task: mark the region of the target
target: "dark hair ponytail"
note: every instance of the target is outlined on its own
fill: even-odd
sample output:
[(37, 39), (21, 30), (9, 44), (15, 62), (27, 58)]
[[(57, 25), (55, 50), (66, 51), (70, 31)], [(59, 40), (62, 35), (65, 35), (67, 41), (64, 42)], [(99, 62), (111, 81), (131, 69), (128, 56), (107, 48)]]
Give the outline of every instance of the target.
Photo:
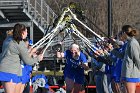
[(133, 37), (131, 36), (137, 36), (138, 35), (138, 31), (134, 29), (129, 33), (128, 32), (129, 36)]
[(138, 35), (138, 31), (131, 26), (129, 25), (125, 25), (122, 27), (122, 31), (128, 35), (128, 36), (132, 37)]
[(13, 29), (13, 38), (18, 44), (22, 39), (22, 32), (26, 30), (26, 29), (25, 25), (17, 23), (17, 25), (16, 23)]

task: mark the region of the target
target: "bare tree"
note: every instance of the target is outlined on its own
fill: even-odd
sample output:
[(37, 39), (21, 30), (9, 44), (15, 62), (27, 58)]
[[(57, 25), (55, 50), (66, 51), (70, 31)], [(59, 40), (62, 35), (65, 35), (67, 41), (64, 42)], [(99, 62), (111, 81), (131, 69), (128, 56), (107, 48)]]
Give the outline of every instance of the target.
[[(62, 8), (62, 7), (67, 6), (70, 2), (74, 2), (79, 3), (81, 7), (84, 12), (84, 15), (97, 26), (106, 33), (107, 33), (108, 29), (108, 15), (107, 11), (108, 13), (107, 7), (108, 9), (108, 5), (107, 1), (109, 0), (46, 0), (46, 1), (57, 14), (61, 14)], [(126, 24), (129, 24), (135, 26), (140, 30), (140, 0), (112, 0), (112, 21), (113, 21), (112, 25), (113, 35), (115, 35), (120, 31), (122, 26)], [(100, 32), (90, 21), (89, 23), (86, 21), (87, 24), (98, 33), (100, 34)]]

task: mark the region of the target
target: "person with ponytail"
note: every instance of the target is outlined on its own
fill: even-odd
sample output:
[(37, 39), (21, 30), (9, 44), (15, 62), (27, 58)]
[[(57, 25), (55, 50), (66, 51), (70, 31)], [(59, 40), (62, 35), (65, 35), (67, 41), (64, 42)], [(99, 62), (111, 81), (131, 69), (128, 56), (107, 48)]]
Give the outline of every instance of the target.
[(121, 77), (124, 82), (128, 93), (135, 93), (136, 89), (136, 83), (139, 82), (140, 82), (140, 46), (138, 42), (135, 38), (136, 35), (138, 35), (138, 31), (131, 26), (129, 25), (124, 25), (122, 28), (122, 30), (123, 34), (126, 39), (127, 43), (124, 55), (123, 60), (122, 66)]
[(32, 51), (28, 51), (28, 47), (27, 49), (25, 42), (23, 41), (27, 36), (28, 32), (27, 34), (27, 27), (26, 29), (25, 25), (17, 23), (17, 25), (16, 23), (13, 29), (13, 35), (9, 42), (7, 43), (6, 43), (7, 41), (6, 40), (2, 49), (2, 55), (0, 59), (0, 81), (2, 82), (5, 92), (6, 93), (20, 93), (20, 89), (21, 81), (19, 77), (20, 76), (22, 76), (22, 72), (21, 61), (22, 60), (25, 64), (32, 65), (37, 62), (42, 60), (43, 59), (43, 55), (42, 54), (38, 55), (35, 57), (33, 57), (33, 55), (36, 51), (36, 49), (34, 48), (30, 50)]

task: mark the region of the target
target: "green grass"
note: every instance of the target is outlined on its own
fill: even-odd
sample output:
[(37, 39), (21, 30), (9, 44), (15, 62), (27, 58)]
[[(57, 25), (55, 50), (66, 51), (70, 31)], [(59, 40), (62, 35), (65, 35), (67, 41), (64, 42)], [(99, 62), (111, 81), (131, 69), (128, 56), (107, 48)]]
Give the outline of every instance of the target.
[[(33, 71), (32, 74), (34, 76), (38, 74), (44, 74), (46, 76), (53, 76), (54, 75), (54, 71), (45, 71), (47, 72), (43, 71)], [(56, 74), (56, 76), (63, 76), (63, 72), (61, 72), (57, 71)]]

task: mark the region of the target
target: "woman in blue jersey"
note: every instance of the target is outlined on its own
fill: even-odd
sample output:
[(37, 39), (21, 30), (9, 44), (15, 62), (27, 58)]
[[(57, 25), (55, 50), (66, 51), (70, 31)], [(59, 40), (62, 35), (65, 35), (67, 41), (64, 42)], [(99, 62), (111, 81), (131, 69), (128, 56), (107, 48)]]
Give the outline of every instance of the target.
[[(111, 70), (112, 74), (111, 72), (112, 77), (111, 75), (112, 79), (112, 88), (114, 93), (120, 93), (121, 92), (123, 88), (122, 89), (121, 75), (122, 62), (123, 60), (122, 59), (124, 58), (120, 58), (116, 55), (117, 53), (115, 54), (111, 53), (111, 58), (113, 62), (112, 71)], [(125, 41), (122, 34), (124, 33), (120, 32), (117, 36), (117, 38), (116, 42), (119, 46), (120, 47), (113, 49), (118, 52), (120, 52), (117, 54), (119, 55), (119, 53), (123, 53), (125, 52), (124, 49), (125, 51), (126, 43), (123, 41)], [(125, 93), (124, 91), (123, 93)]]
[(81, 91), (82, 87), (82, 86), (84, 83), (84, 70), (87, 70), (89, 68), (88, 65), (86, 57), (82, 52), (80, 52), (79, 46), (77, 44), (73, 44), (70, 46), (70, 50), (66, 50), (64, 53), (60, 52), (57, 52), (57, 57), (60, 58), (64, 57), (66, 58), (66, 62), (64, 72), (64, 76), (66, 84), (66, 93), (79, 93)]

